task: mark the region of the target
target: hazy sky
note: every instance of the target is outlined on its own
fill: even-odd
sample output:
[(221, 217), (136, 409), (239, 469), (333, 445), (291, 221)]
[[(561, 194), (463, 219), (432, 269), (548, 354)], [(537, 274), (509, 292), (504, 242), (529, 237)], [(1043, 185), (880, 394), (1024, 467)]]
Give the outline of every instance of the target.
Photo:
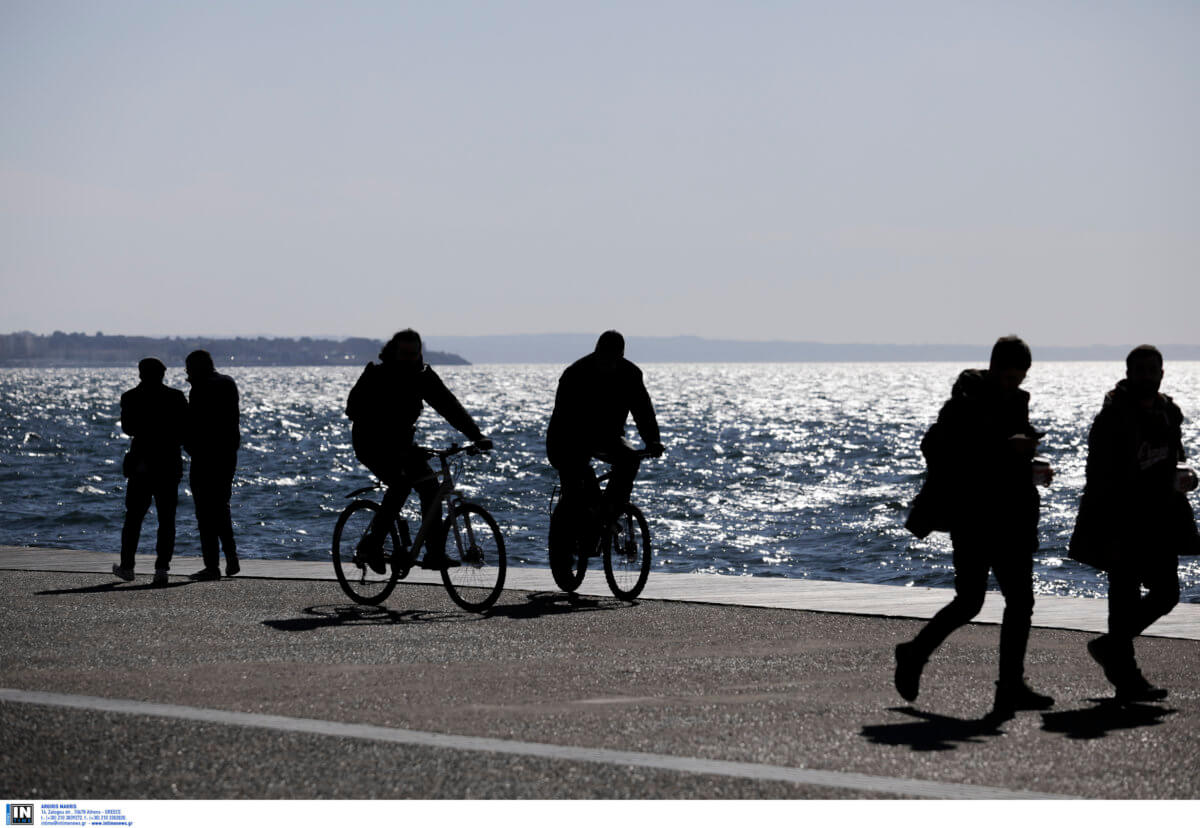
[(1200, 2), (503, 2), (219, 2), (3, 0), (0, 23), (0, 329), (151, 334), (384, 336), (405, 325), (433, 335), (622, 330), (628, 334), (867, 342), (985, 342), (1014, 331), (1036, 344), (1200, 342)]

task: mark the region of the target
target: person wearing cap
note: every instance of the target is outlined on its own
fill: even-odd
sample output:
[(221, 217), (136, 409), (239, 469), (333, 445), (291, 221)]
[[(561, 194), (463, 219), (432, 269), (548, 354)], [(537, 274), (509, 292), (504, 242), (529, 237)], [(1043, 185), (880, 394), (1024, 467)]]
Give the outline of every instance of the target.
[(189, 482), (193, 497), (204, 568), (190, 576), (196, 580), (215, 580), (221, 578), (220, 559), (223, 549), (226, 561), (226, 576), (236, 575), (240, 570), (233, 529), (230, 503), (240, 441), (239, 391), (233, 378), (216, 371), (212, 356), (206, 349), (192, 351), (186, 358), (187, 380), (190, 384), (188, 428), (184, 446), (191, 458)]
[(1087, 649), (1114, 688), (1119, 702), (1155, 701), (1167, 697), (1168, 690), (1152, 685), (1140, 671), (1134, 655), (1134, 638), (1176, 606), (1180, 597), (1179, 554), (1200, 554), (1200, 538), (1186, 493), (1197, 488), (1196, 474), (1186, 467), (1182, 436), (1183, 413), (1169, 396), (1159, 391), (1164, 374), (1162, 354), (1151, 344), (1135, 347), (1126, 357), (1126, 375), (1106, 396), (1089, 432), (1085, 487), (1070, 547), (1071, 557), (1108, 571), (1108, 633), (1088, 642)]
[[(1024, 664), (1033, 610), (1033, 556), (1037, 548), (1040, 500), (1034, 484), (1032, 462), (1040, 434), (1029, 422), (1029, 394), (1020, 388), (1032, 363), (1029, 345), (1013, 335), (996, 341), (987, 370), (967, 369), (960, 374), (923, 444), (931, 474), (941, 476), (948, 503), (943, 505), (953, 548), (955, 598), (929, 621), (913, 640), (896, 646), (895, 687), (908, 702), (917, 698), (922, 669), (934, 651), (952, 632), (970, 621), (982, 609), (990, 572), (994, 573), (1005, 601), (999, 647), (999, 672), (992, 718), (1009, 718), (1016, 710), (1049, 708), (1054, 700), (1031, 689), (1024, 680)], [(1042, 483), (1048, 483), (1051, 476), (1048, 468), (1042, 469)]]
[(425, 556), (419, 565), (428, 569), (440, 569), (453, 564), (445, 554), (445, 537), (438, 483), (425, 455), (415, 444), (415, 427), (426, 403), (482, 450), (491, 450), (492, 444), (433, 368), (424, 362), (421, 336), (411, 328), (395, 334), (379, 353), (379, 363), (369, 362), (348, 395), (346, 414), (352, 422), (352, 443), (357, 458), (388, 487), (381, 504), (388, 521), (374, 520), (358, 550), (375, 572), (384, 573), (383, 543), (390, 520), (404, 504), (413, 488), (417, 490), (423, 515), (432, 515)]
[(564, 502), (584, 503), (595, 499), (598, 489), (590, 462), (593, 457), (601, 456), (612, 464), (612, 472), (601, 503), (609, 518), (617, 514), (629, 500), (641, 460), (624, 440), (625, 425), (631, 414), (646, 448), (657, 456), (664, 451), (654, 407), (644, 384), (642, 371), (624, 356), (625, 340), (618, 331), (610, 330), (600, 335), (593, 351), (566, 368), (560, 378), (546, 436), (547, 455), (550, 463), (559, 472)]
[(135, 580), (135, 558), (144, 519), (153, 501), (158, 521), (154, 585), (166, 585), (175, 542), (175, 523), (178, 500), (178, 486), (182, 476), (181, 450), (188, 411), (187, 401), (182, 391), (164, 385), (165, 365), (156, 358), (144, 358), (138, 364), (140, 383), (121, 395), (120, 402), (121, 429), (132, 438), (123, 463), (123, 472), (127, 480), (125, 503), (126, 511), (121, 538), (120, 562), (113, 565), (113, 574), (126, 582)]

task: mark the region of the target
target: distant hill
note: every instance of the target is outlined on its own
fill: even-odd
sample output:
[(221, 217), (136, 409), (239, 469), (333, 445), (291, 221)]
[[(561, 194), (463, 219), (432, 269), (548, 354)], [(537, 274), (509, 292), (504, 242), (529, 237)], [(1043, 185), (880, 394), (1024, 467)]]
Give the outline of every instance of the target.
[[(754, 341), (709, 339), (694, 336), (654, 337), (629, 336), (625, 353), (636, 362), (920, 362), (924, 361), (987, 362), (992, 343), (972, 345), (942, 345), (832, 344), (791, 341)], [(597, 334), (540, 334), (534, 335), (458, 336), (427, 336), (429, 345), (461, 354), (472, 363), (548, 363), (566, 364), (593, 350)], [(1045, 361), (1122, 361), (1133, 345), (1098, 345), (1082, 347), (1057, 347), (1032, 345), (1035, 359)], [(1200, 360), (1200, 345), (1159, 345), (1168, 360)]]
[[(169, 366), (181, 366), (187, 354), (196, 349), (209, 350), (218, 365), (233, 366), (361, 365), (376, 358), (384, 342), (365, 338), (352, 338), (343, 340), (303, 338), (245, 338), (223, 339), (195, 337), (159, 338), (97, 334), (67, 333), (59, 331), (47, 336), (23, 332), (0, 335), (0, 366), (132, 365), (144, 357), (153, 356), (162, 360)], [(426, 362), (439, 365), (465, 365), (469, 362), (456, 354), (426, 349)]]

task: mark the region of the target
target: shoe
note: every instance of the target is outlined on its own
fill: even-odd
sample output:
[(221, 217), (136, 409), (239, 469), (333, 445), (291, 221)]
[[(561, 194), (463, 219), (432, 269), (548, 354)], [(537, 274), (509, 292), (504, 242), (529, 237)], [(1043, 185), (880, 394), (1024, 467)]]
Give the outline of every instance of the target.
[(205, 568), (188, 576), (193, 580), (201, 581), (206, 580), (216, 580), (220, 579), (221, 575), (219, 568)]
[(425, 557), (419, 564), (419, 568), (430, 570), (442, 570), (461, 566), (459, 561), (448, 557), (445, 553), (427, 553)]
[(360, 542), (355, 552), (355, 561), (367, 564), (376, 574), (384, 574), (386, 570), (386, 564), (382, 542), (375, 542), (365, 537)]
[(1128, 680), (1116, 687), (1116, 700), (1121, 704), (1134, 702), (1157, 701), (1165, 699), (1170, 693), (1167, 689), (1154, 686), (1143, 677), (1139, 675), (1136, 677)]
[(228, 557), (225, 574), (228, 578), (236, 575), (240, 572), (240, 562), (236, 556)]
[(135, 581), (135, 575), (132, 568), (128, 569), (123, 568), (118, 564), (114, 564), (112, 567), (112, 574), (123, 581), (130, 582)]
[(926, 660), (918, 657), (913, 651), (914, 643), (908, 642), (896, 645), (895, 652), (896, 665), (894, 677), (894, 684), (901, 697), (907, 701), (913, 701), (919, 696), (919, 684), (922, 671)]
[(998, 682), (993, 710), (993, 714), (997, 716), (1009, 717), (1018, 710), (1044, 710), (1053, 706), (1054, 698), (1035, 692), (1022, 680), (1016, 683), (1004, 683)]
[(165, 586), (169, 584), (168, 570), (156, 569), (153, 579), (153, 586)]

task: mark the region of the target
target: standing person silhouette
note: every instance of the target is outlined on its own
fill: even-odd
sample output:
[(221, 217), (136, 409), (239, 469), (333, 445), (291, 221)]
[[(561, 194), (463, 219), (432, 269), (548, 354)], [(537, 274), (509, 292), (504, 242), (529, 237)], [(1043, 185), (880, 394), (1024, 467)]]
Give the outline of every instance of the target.
[(1106, 397), (1089, 433), (1086, 483), (1071, 544), (1071, 555), (1108, 570), (1108, 633), (1090, 641), (1086, 647), (1115, 688), (1118, 702), (1151, 701), (1167, 697), (1168, 690), (1153, 686), (1140, 671), (1134, 655), (1134, 639), (1179, 602), (1178, 555), (1200, 553), (1196, 522), (1186, 494), (1197, 487), (1196, 474), (1182, 465), (1185, 458), (1182, 440), (1183, 413), (1170, 397), (1159, 391), (1164, 374), (1162, 354), (1154, 346), (1140, 345), (1126, 357), (1126, 375)]
[(153, 501), (158, 521), (154, 585), (165, 585), (168, 581), (168, 573), (174, 549), (179, 482), (182, 476), (181, 446), (184, 438), (188, 408), (183, 391), (163, 385), (166, 366), (156, 358), (144, 358), (138, 364), (140, 384), (121, 395), (121, 427), (132, 439), (123, 463), (123, 472), (128, 480), (125, 500), (126, 512), (121, 539), (120, 563), (113, 565), (112, 574), (126, 581), (134, 580), (135, 559), (143, 521)]
[(230, 504), (240, 438), (239, 392), (233, 379), (216, 371), (211, 354), (205, 350), (195, 350), (186, 357), (187, 380), (192, 386), (189, 397), (189, 414), (185, 448), (191, 458), (189, 481), (194, 500), (204, 568), (190, 576), (196, 580), (220, 579), (220, 555), (224, 549), (227, 576), (236, 575), (240, 570), (233, 531)]
[(424, 453), (414, 444), (415, 428), (425, 402), (482, 450), (491, 450), (492, 444), (430, 365), (424, 364), (421, 336), (410, 328), (396, 333), (379, 354), (379, 363), (369, 362), (348, 396), (346, 412), (352, 423), (352, 442), (357, 458), (388, 487), (382, 502), (384, 519), (373, 520), (359, 550), (373, 570), (382, 574), (386, 569), (382, 551), (388, 525), (415, 487), (428, 528), (426, 555), (419, 565), (430, 570), (459, 565), (447, 559), (438, 482)]
[(1016, 336), (1006, 336), (994, 343), (988, 370), (968, 369), (959, 375), (935, 425), (937, 439), (924, 444), (931, 473), (942, 476), (950, 502), (944, 506), (949, 519), (955, 574), (955, 598), (932, 618), (912, 641), (896, 646), (895, 688), (909, 702), (917, 698), (921, 673), (930, 655), (951, 633), (974, 618), (983, 606), (989, 571), (993, 571), (1005, 600), (999, 647), (999, 673), (992, 716), (1008, 719), (1016, 710), (1049, 708), (1054, 699), (1031, 690), (1024, 680), (1024, 663), (1034, 603), (1032, 580), (1033, 555), (1038, 545), (1037, 532), (1040, 506), (1031, 463), (1041, 435), (1029, 423), (1029, 393), (1020, 389), (1032, 361), (1028, 345)]
[(609, 330), (600, 335), (593, 351), (566, 368), (560, 378), (546, 436), (547, 457), (560, 476), (564, 502), (585, 503), (594, 502), (598, 488), (589, 460), (600, 455), (612, 464), (612, 472), (601, 505), (608, 513), (603, 518), (610, 519), (628, 503), (641, 460), (624, 441), (625, 426), (630, 413), (648, 450), (660, 456), (663, 450), (657, 418), (640, 369), (624, 357), (625, 338), (617, 331)]

